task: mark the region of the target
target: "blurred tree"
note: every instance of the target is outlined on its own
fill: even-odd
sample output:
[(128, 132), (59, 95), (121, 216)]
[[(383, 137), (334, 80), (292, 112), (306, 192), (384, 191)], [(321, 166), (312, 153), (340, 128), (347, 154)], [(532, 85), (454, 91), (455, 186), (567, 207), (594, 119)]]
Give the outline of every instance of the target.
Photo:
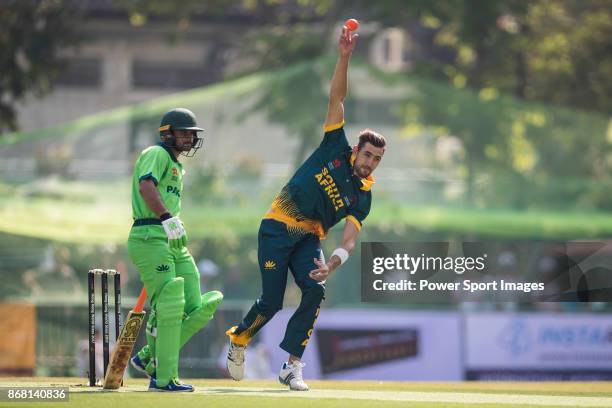
[[(510, 131), (516, 107), (509, 98), (501, 98), (490, 90), (481, 93), (470, 89), (456, 89), (428, 80), (416, 79), (417, 91), (408, 98), (404, 117), (408, 124), (407, 128), (408, 134), (421, 134), (425, 126), (438, 137), (443, 138), (450, 136), (458, 137), (462, 141), (461, 168), (466, 184), (465, 203), (483, 205), (484, 203), (475, 198), (483, 196), (476, 185), (477, 175), (494, 168), (498, 173), (513, 173), (514, 156), (511, 150)], [(502, 191), (508, 191), (507, 185)]]
[[(459, 89), (467, 87), (475, 90), (450, 99), (436, 98), (424, 92), (419, 109), (425, 124), (445, 127), (451, 134), (460, 138), (464, 147), (464, 172), (467, 186), (466, 203), (473, 203), (475, 175), (486, 167), (505, 179), (505, 195), (514, 192), (507, 202), (522, 208), (529, 201), (525, 195), (530, 170), (537, 168), (541, 174), (569, 174), (566, 164), (570, 151), (560, 160), (542, 160), (550, 167), (536, 166), (539, 158), (550, 154), (554, 146), (541, 142), (543, 134), (536, 132), (544, 126), (533, 125), (533, 119), (542, 117), (537, 109), (530, 114), (513, 102), (511, 111), (500, 109), (501, 103), (494, 103), (506, 92), (519, 98), (605, 112), (611, 112), (612, 84), (612, 9), (609, 1), (547, 0), (497, 0), (413, 1), (389, 0), (382, 2), (348, 2), (304, 1), (304, 5), (326, 13), (319, 30), (313, 30), (311, 25), (283, 24), (281, 19), (273, 29), (256, 32), (254, 41), (245, 42), (261, 68), (284, 66), (290, 61), (310, 60), (328, 53), (329, 47), (320, 47), (328, 42), (335, 23), (357, 7), (360, 17), (366, 21), (380, 21), (384, 27), (399, 26), (419, 36), (421, 54), (416, 60), (414, 74), (440, 79)], [(316, 119), (325, 111), (325, 89), (323, 85), (326, 71), (312, 67), (294, 71), (294, 77), (274, 77), (255, 107), (266, 112), (271, 121), (284, 125), (301, 140), (295, 159), (296, 166), (317, 142), (320, 133)], [(588, 170), (589, 164), (599, 163), (598, 173), (602, 174), (601, 161), (581, 155), (579, 167), (573, 170), (578, 177), (588, 177), (595, 169)], [(599, 148), (582, 150), (601, 155), (610, 149), (593, 138), (591, 142)], [(561, 128), (557, 135), (573, 137)], [(309, 122), (304, 117), (304, 108), (311, 113)]]
[[(311, 62), (330, 53), (332, 43), (330, 39), (337, 22), (350, 15), (365, 21), (377, 21), (383, 26), (405, 28), (418, 42), (412, 57), (414, 75), (441, 80), (454, 88), (467, 91), (448, 98), (427, 93), (432, 91), (428, 85), (421, 86), (420, 99), (411, 99), (407, 111), (417, 112), (421, 124), (445, 128), (448, 133), (460, 139), (464, 147), (463, 170), (467, 186), (466, 202), (473, 203), (476, 175), (485, 169), (493, 171), (507, 182), (502, 195), (514, 194), (508, 201), (521, 208), (528, 201), (523, 193), (533, 172), (583, 176), (608, 174), (610, 160), (601, 160), (609, 149), (599, 136), (588, 146), (572, 140), (581, 136), (567, 133), (560, 127), (555, 135), (539, 131), (554, 129), (540, 124), (552, 119), (540, 113), (537, 106), (532, 113), (516, 106), (517, 102), (498, 102), (506, 93), (524, 100), (543, 102), (609, 113), (612, 109), (612, 9), (608, 0), (465, 0), (443, 1), (419, 0), (354, 1), (308, 0), (214, 0), (204, 3), (193, 1), (123, 0), (135, 22), (146, 20), (146, 16), (165, 15), (175, 19), (179, 27), (188, 27), (190, 19), (203, 15), (237, 23), (240, 29), (227, 35), (222, 44), (237, 45), (243, 69), (233, 75), (305, 62), (282, 75), (275, 75), (266, 84), (249, 112), (264, 112), (270, 121), (283, 126), (300, 140), (295, 159), (297, 166), (320, 138), (320, 123), (325, 113), (327, 65)], [(556, 151), (554, 144), (542, 142), (548, 138), (582, 150), (574, 172), (565, 164), (575, 151)], [(405, 119), (409, 122), (415, 116), (407, 114)], [(496, 202), (499, 195), (489, 197)]]
[[(418, 83), (419, 92), (408, 102), (406, 120), (408, 124), (416, 123), (445, 129), (441, 134), (449, 134), (459, 138), (463, 146), (463, 171), (466, 182), (465, 203), (474, 204), (476, 195), (475, 188), (476, 176), (488, 162), (497, 160), (497, 171), (506, 168), (512, 169), (511, 154), (487, 155), (487, 151), (507, 150), (511, 143), (506, 139), (512, 135), (504, 132), (509, 128), (510, 112), (499, 108), (499, 103), (489, 103), (499, 98), (499, 87), (510, 88), (515, 85), (514, 94), (523, 93), (513, 77), (524, 72), (524, 64), (519, 51), (511, 51), (517, 47), (518, 40), (509, 33), (499, 29), (498, 20), (507, 13), (522, 16), (525, 12), (525, 2), (497, 0), (461, 0), (450, 2), (437, 2), (419, 1), (411, 2), (409, 7), (400, 7), (399, 2), (379, 2), (370, 10), (375, 17), (404, 28), (425, 42), (420, 47), (420, 54), (414, 57), (414, 74), (446, 80), (452, 87), (459, 88), (470, 87), (471, 91), (457, 92), (425, 82)], [(436, 49), (446, 51), (436, 53)]]
[(282, 76), (273, 76), (262, 89), (255, 102), (244, 114), (263, 112), (270, 122), (286, 127), (290, 134), (299, 139), (295, 160), (296, 166), (302, 162), (305, 156), (319, 141), (327, 103), (327, 94), (323, 84), (332, 71), (322, 73), (312, 62), (328, 52), (329, 37), (342, 10), (350, 2), (325, 0), (213, 0), (204, 2), (193, 0), (115, 0), (127, 11), (132, 24), (141, 25), (148, 24), (149, 19), (162, 18), (176, 22), (177, 30), (173, 38), (178, 39), (190, 26), (195, 19), (213, 20), (236, 26), (237, 30), (228, 30), (217, 42), (217, 48), (213, 48), (207, 61), (223, 70), (225, 61), (220, 61), (230, 48), (234, 48), (241, 62), (241, 69), (229, 71), (229, 75), (235, 76), (261, 70), (277, 69), (302, 62), (306, 63)]
[[(441, 1), (414, 0), (408, 3), (398, 0), (389, 0), (382, 2), (361, 1), (370, 18), (382, 21), (384, 26), (399, 26), (420, 39), (420, 57), (417, 61), (415, 72), (442, 79), (459, 88), (466, 86), (477, 88), (494, 87), (503, 92), (509, 92), (521, 98), (610, 113), (612, 108), (612, 3), (608, 0), (469, 0)], [(448, 51), (435, 53), (435, 49)]]
[(612, 8), (610, 0), (465, 0), (443, 1), (419, 0), (387, 0), (380, 2), (365, 0), (212, 0), (205, 2), (194, 0), (114, 0), (125, 8), (133, 25), (145, 25), (150, 19), (163, 18), (175, 21), (179, 33), (187, 30), (193, 19), (204, 17), (208, 20), (237, 24), (240, 29), (233, 33), (242, 46), (239, 54), (252, 62), (245, 68), (250, 71), (272, 68), (312, 59), (326, 53), (329, 36), (337, 22), (349, 15), (354, 15), (365, 21), (377, 21), (384, 27), (396, 26), (405, 29), (419, 40), (415, 71), (430, 77), (447, 80), (455, 87), (494, 87), (503, 92), (509, 92), (521, 98), (549, 102), (605, 112), (611, 111), (612, 85)]
[(210, 18), (221, 18), (231, 12), (232, 7), (237, 5), (241, 2), (234, 0), (209, 0), (205, 2), (194, 0), (113, 0), (118, 7), (126, 12), (126, 16), (133, 27), (141, 27), (150, 24), (154, 24), (161, 20), (165, 22), (172, 22), (175, 26), (176, 30), (170, 33), (169, 41), (174, 42), (179, 41), (190, 27), (195, 17), (204, 15)]
[(323, 76), (329, 72), (333, 72), (333, 68), (327, 69), (325, 73), (321, 73), (323, 67), (319, 63), (303, 63), (279, 75), (272, 76), (262, 87), (262, 91), (254, 103), (245, 113), (250, 114), (254, 112), (263, 112), (270, 122), (284, 126), (289, 134), (298, 138), (299, 142), (294, 158), (294, 167), (299, 167), (306, 156), (320, 141), (322, 137), (322, 125), (324, 121), (327, 107), (327, 96), (323, 87)]
[(324, 56), (330, 53), (330, 39), (335, 26), (343, 11), (350, 2), (346, 1), (312, 0), (290, 1), (289, 0), (252, 2), (260, 5), (259, 12), (269, 13), (262, 4), (274, 4), (281, 9), (268, 20), (266, 30), (253, 30), (250, 37), (244, 42), (240, 51), (241, 57), (254, 62), (250, 65), (249, 70), (259, 70), (281, 68), (293, 64), (300, 64), (283, 74), (272, 76), (262, 89), (256, 101), (247, 113), (264, 112), (269, 121), (285, 127), (291, 135), (299, 139), (293, 165), (297, 168), (304, 160), (309, 152), (319, 143), (322, 136), (322, 125), (326, 115), (328, 93), (324, 83), (332, 77), (333, 65), (316, 63)]
[(56, 53), (59, 48), (75, 41), (74, 30), (77, 12), (74, 7), (61, 0), (51, 0), (29, 1), (10, 0), (0, 2), (0, 50), (0, 71), (2, 75), (0, 82), (0, 133), (18, 129), (15, 105), (32, 93), (40, 96), (50, 90), (52, 78), (56, 75), (61, 65)]
[[(460, 139), (464, 147), (463, 166), (467, 186), (466, 203), (474, 204), (476, 173), (500, 181), (506, 188), (493, 190), (501, 194), (489, 197), (490, 202), (498, 202), (500, 197), (511, 195), (506, 203), (522, 208), (529, 200), (525, 195), (530, 183), (537, 184), (542, 192), (543, 180), (553, 181), (558, 189), (557, 200), (577, 199), (604, 204), (600, 199), (580, 195), (586, 190), (584, 178), (596, 177), (602, 182), (609, 178), (611, 148), (599, 117), (591, 115), (593, 128), (584, 127), (582, 132), (576, 133), (577, 127), (567, 127), (560, 115), (543, 114), (540, 107), (532, 105), (533, 111), (525, 111), (527, 106), (509, 106), (502, 95), (510, 93), (522, 99), (602, 112), (607, 115), (612, 109), (612, 9), (610, 1), (600, 0), (583, 1), (575, 0), (456, 0), (452, 2), (417, 0), (408, 3), (390, 0), (383, 2), (367, 3), (370, 18), (383, 21), (385, 26), (400, 26), (420, 40), (414, 60), (414, 74), (442, 80), (457, 89), (468, 88), (474, 91), (450, 93), (432, 89), (431, 85), (422, 82), (417, 97), (408, 102), (405, 119), (409, 128), (416, 119), (423, 125), (441, 128)], [(582, 188), (562, 186), (561, 178), (581, 179)]]
[(526, 97), (558, 104), (591, 110), (596, 110), (609, 115), (612, 110), (612, 2), (605, 0), (555, 0), (530, 3), (529, 12), (523, 24), (529, 28), (529, 42), (526, 53), (530, 79), (527, 83)]

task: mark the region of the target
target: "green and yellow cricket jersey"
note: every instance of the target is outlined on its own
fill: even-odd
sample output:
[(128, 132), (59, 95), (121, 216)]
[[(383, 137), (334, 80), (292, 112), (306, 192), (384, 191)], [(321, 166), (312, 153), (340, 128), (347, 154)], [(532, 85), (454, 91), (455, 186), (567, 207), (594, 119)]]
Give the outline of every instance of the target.
[(326, 127), (322, 143), (300, 167), (275, 199), (270, 210), (265, 217), (275, 219), (286, 224), (291, 232), (304, 232), (313, 233), (324, 239), (328, 230), (344, 218), (352, 222), (360, 229), (363, 222), (369, 213), (372, 199), (371, 188), (374, 181), (371, 176), (366, 179), (362, 179), (353, 174), (354, 155), (345, 134), (342, 123)]
[(181, 194), (183, 186), (182, 178), (183, 180), (184, 171), (181, 163), (177, 160), (172, 151), (167, 148), (160, 143), (160, 144), (145, 149), (140, 155), (135, 164), (132, 182), (132, 208), (134, 220), (147, 219), (156, 219), (159, 217), (149, 209), (142, 197), (139, 191), (140, 180), (151, 179), (157, 187), (162, 201), (172, 216), (179, 216), (181, 207)]

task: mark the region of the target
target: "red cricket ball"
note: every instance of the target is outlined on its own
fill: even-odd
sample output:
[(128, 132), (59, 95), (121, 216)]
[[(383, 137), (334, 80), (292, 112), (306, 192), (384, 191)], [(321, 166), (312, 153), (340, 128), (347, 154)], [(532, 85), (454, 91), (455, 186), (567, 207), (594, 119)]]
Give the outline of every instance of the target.
[(359, 26), (359, 22), (355, 19), (347, 19), (344, 25), (346, 26), (348, 30), (353, 31), (357, 30)]

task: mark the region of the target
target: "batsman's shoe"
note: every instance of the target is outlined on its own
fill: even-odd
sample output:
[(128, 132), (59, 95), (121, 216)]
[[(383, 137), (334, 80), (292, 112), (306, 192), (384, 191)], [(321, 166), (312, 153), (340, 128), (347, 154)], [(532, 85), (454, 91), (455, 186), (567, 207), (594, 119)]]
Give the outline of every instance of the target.
[(292, 364), (284, 363), (280, 371), (279, 376), (279, 380), (281, 384), (288, 385), (290, 388), (290, 390), (297, 391), (308, 391), (309, 389), (308, 385), (303, 381), (302, 370), (305, 364), (295, 360)]
[(234, 332), (237, 326), (234, 326), (226, 332), (230, 340), (229, 348), (226, 363), (227, 369), (230, 375), (235, 381), (239, 381), (243, 379), (245, 374), (245, 355), (246, 345), (239, 345), (234, 342), (238, 336), (234, 335)]
[(140, 358), (138, 354), (135, 355), (135, 356), (130, 359), (130, 364), (134, 369), (140, 373), (145, 375), (149, 378), (151, 378), (151, 375), (147, 372), (146, 367), (146, 363)]
[(183, 383), (177, 379), (171, 380), (167, 385), (163, 386), (158, 386), (155, 378), (151, 378), (149, 386), (148, 391), (159, 392), (194, 392), (194, 387), (188, 384)]

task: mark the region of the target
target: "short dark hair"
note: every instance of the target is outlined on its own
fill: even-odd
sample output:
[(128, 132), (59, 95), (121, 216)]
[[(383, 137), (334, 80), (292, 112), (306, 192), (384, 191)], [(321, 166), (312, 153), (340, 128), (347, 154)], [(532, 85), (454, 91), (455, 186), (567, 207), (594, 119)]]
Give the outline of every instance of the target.
[(359, 137), (359, 141), (357, 147), (359, 151), (366, 143), (369, 143), (376, 147), (382, 148), (386, 148), (386, 140), (384, 136), (376, 132), (371, 129), (365, 129), (360, 132)]

